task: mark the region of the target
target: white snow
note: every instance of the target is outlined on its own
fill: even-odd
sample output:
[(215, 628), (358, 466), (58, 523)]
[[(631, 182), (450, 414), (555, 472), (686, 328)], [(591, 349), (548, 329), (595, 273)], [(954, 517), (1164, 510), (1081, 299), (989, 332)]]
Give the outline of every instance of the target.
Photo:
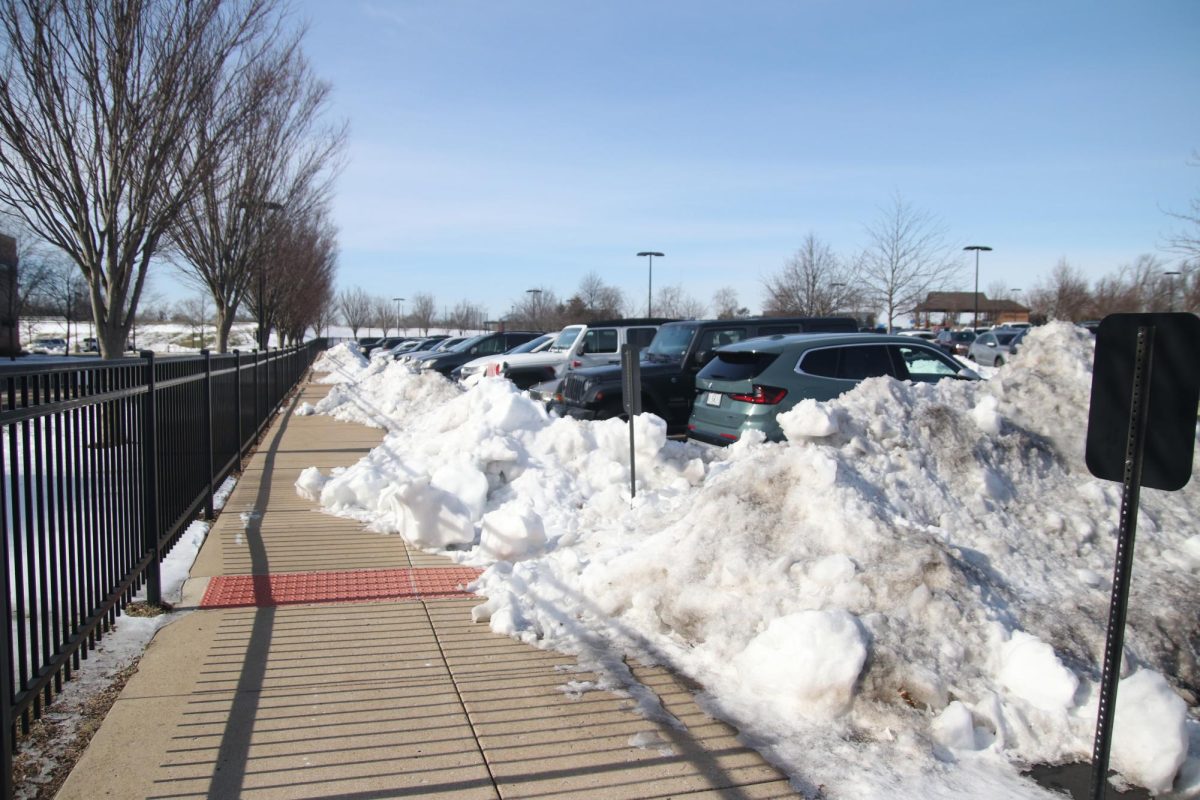
[[(336, 384), (316, 411), (385, 429), (385, 441), (353, 467), (302, 477), (297, 490), (319, 496), (326, 509), (486, 570), (476, 587), (485, 598), (472, 615), (498, 632), (577, 656), (581, 667), (597, 672), (599, 687), (626, 690), (648, 717), (656, 714), (653, 698), (637, 686), (622, 659), (667, 664), (702, 684), (704, 707), (734, 724), (801, 788), (823, 785), (827, 797), (1051, 797), (1019, 774), (1029, 764), (1081, 761), (1090, 758), (1121, 488), (1090, 477), (1083, 462), (1094, 340), (1071, 326), (1054, 323), (1031, 332), (1021, 353), (985, 381), (911, 385), (875, 378), (830, 403), (804, 402), (780, 420), (790, 440), (775, 445), (750, 437), (724, 450), (666, 439), (663, 421), (646, 414), (635, 419), (637, 496), (631, 497), (627, 426), (618, 420), (590, 423), (552, 417), (506, 382), (488, 378), (465, 390), (439, 377), (383, 361), (367, 364), (350, 345), (333, 349), (317, 365)], [(1200, 796), (1197, 623), (1200, 618), (1200, 492), (1195, 481), (1177, 493), (1142, 491), (1125, 656), (1128, 669), (1119, 697), (1113, 762), (1124, 780), (1179, 797)]]

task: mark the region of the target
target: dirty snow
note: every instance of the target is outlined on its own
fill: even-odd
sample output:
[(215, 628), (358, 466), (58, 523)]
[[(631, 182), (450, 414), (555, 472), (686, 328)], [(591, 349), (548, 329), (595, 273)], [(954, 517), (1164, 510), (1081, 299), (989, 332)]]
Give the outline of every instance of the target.
[[(654, 702), (638, 691), (622, 657), (667, 664), (702, 684), (704, 707), (739, 727), (747, 741), (788, 772), (798, 791), (835, 798), (1053, 797), (1019, 774), (1029, 764), (1078, 762), (1090, 758), (1121, 487), (1091, 478), (1083, 463), (1093, 340), (1069, 325), (1054, 324), (1032, 331), (1021, 354), (984, 381), (913, 385), (873, 378), (831, 403), (801, 402), (779, 421), (791, 440), (775, 445), (751, 438), (725, 450), (667, 440), (664, 423), (649, 414), (635, 419), (637, 493), (629, 497), (628, 428), (618, 420), (591, 423), (553, 417), (505, 382), (487, 378), (465, 391), (438, 376), (380, 360), (368, 363), (349, 345), (332, 349), (317, 365), (335, 385), (315, 411), (387, 430), (384, 442), (356, 465), (326, 475), (306, 470), (297, 490), (376, 530), (487, 569), (476, 586), (485, 599), (472, 615), (498, 632), (573, 655), (601, 676), (596, 688), (623, 687), (651, 715)], [(1178, 797), (1200, 797), (1197, 640), (1200, 615), (1200, 492), (1195, 481), (1178, 493), (1143, 490), (1113, 756), (1121, 780)]]

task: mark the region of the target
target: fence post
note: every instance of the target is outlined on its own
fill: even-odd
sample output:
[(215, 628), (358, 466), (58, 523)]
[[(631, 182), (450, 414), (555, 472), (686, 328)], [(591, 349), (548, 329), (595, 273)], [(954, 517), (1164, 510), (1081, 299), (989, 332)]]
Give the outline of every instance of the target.
[(206, 348), (201, 351), (204, 361), (205, 377), (203, 382), (204, 428), (203, 435), (206, 445), (207, 467), (207, 494), (205, 506), (205, 519), (210, 520), (214, 519), (214, 459), (213, 426), (212, 381), (212, 366), (211, 351)]
[[(14, 796), (15, 787), (13, 778), (14, 724), (12, 705), (14, 680), (12, 644), (13, 626), (7, 622), (0, 634), (0, 731), (0, 799), (9, 800)], [(0, 607), (3, 611), (3, 620), (12, 620), (12, 606), (9, 571), (9, 535), (4, 487), (0, 487)], [(4, 442), (6, 437), (0, 437), (0, 443)]]
[(266, 352), (266, 370), (265, 368), (266, 394), (264, 420), (264, 426), (274, 409), (271, 378), (274, 367), (274, 363), (271, 356), (271, 351), (269, 347)]
[(260, 413), (259, 404), (261, 392), (260, 385), (259, 351), (256, 347), (254, 351), (254, 383), (255, 405), (255, 437), (262, 424), (262, 414)]
[(140, 356), (146, 360), (145, 392), (142, 411), (143, 469), (143, 519), (146, 550), (152, 557), (147, 569), (147, 603), (153, 606), (161, 606), (160, 540), (158, 526), (158, 458), (156, 417), (155, 360), (153, 351), (141, 351)]
[(238, 462), (236, 471), (241, 472), (244, 449), (242, 392), (241, 381), (241, 357), (240, 350), (234, 348), (233, 353), (235, 357), (235, 396), (237, 448)]

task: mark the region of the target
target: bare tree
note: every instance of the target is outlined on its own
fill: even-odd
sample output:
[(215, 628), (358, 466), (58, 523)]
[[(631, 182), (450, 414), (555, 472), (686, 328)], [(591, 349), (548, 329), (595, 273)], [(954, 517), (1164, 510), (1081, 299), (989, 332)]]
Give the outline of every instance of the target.
[(704, 317), (707, 308), (703, 302), (687, 294), (681, 285), (673, 285), (660, 288), (657, 293), (654, 303), (654, 307), (662, 317), (681, 319), (696, 319)]
[(567, 303), (570, 308), (573, 300), (578, 299), (578, 303), (587, 314), (591, 315), (591, 319), (616, 318), (622, 316), (623, 310), (626, 306), (626, 299), (623, 293), (619, 288), (604, 283), (600, 276), (594, 272), (590, 272), (582, 278), (577, 294)]
[(412, 299), (411, 309), (408, 315), (414, 326), (421, 329), (423, 335), (427, 335), (436, 315), (436, 302), (432, 295), (424, 293), (416, 293)]
[(247, 115), (258, 105), (260, 86), (247, 79), (283, 33), (276, 0), (152, 0), (59, 2), (4, 0), (0, 5), (0, 22), (4, 34), (0, 88), (0, 203), (17, 210), (30, 229), (71, 257), (89, 283), (91, 305), (103, 356), (119, 357), (144, 287), (147, 271), (184, 203), (196, 192), (200, 177), (213, 169), (228, 141), (242, 133)]
[(1070, 265), (1065, 257), (1057, 263), (1048, 280), (1038, 282), (1028, 294), (1032, 317), (1045, 320), (1055, 320), (1078, 321), (1088, 318), (1092, 300), (1086, 279), (1078, 269)]
[(67, 351), (70, 352), (72, 324), (86, 318), (87, 306), (87, 286), (75, 266), (63, 259), (50, 262), (48, 274), (37, 295), (40, 305), (48, 312), (64, 319), (66, 326)]
[(351, 329), (352, 337), (357, 339), (359, 335), (359, 329), (369, 324), (372, 311), (371, 298), (361, 287), (350, 290), (344, 290), (338, 295), (337, 304), (343, 323)]
[(328, 305), (333, 294), (333, 286), (336, 269), (336, 231), (320, 212), (307, 218), (289, 223), (274, 256), (281, 273), (288, 276), (289, 280), (274, 283), (276, 294), (271, 300), (280, 341), (293, 345), (301, 343), (307, 330), (316, 327), (323, 307)]
[(177, 304), (177, 316), (184, 322), (192, 327), (192, 332), (193, 346), (198, 339), (200, 349), (207, 346), (206, 327), (211, 315), (210, 306), (213, 299), (206, 293), (202, 292), (190, 297), (186, 298)]
[[(1200, 195), (1191, 200), (1188, 209), (1182, 212), (1168, 211), (1168, 215), (1175, 219), (1181, 225), (1169, 236), (1164, 249), (1178, 254), (1182, 257), (1185, 263), (1200, 263)], [(1189, 165), (1200, 167), (1200, 150), (1193, 152)]]
[(866, 226), (868, 244), (861, 257), (860, 266), (864, 296), (885, 311), (889, 331), (893, 330), (893, 324), (897, 314), (914, 308), (930, 290), (946, 288), (957, 283), (961, 269), (961, 253), (956, 246), (947, 243), (942, 224), (927, 213), (915, 209), (897, 194), (889, 207), (881, 209), (878, 219)]
[(393, 326), (399, 329), (396, 305), (393, 301), (385, 297), (372, 297), (370, 326), (380, 329), (383, 337), (388, 337)]
[(474, 331), (483, 330), (483, 321), (486, 313), (482, 307), (465, 300), (458, 303), (447, 318), (448, 328), (457, 330), (460, 335), (469, 330)]
[(507, 316), (510, 327), (519, 327), (531, 330), (549, 331), (557, 330), (567, 323), (583, 321), (571, 318), (552, 289), (541, 287), (528, 290), (517, 300), (513, 303)]
[[(229, 142), (216, 168), (202, 175), (198, 194), (186, 205), (171, 235), (179, 256), (173, 260), (184, 276), (209, 292), (215, 302), (218, 328), (217, 349), (224, 353), (236, 310), (247, 300), (269, 299), (269, 293), (258, 288), (270, 277), (259, 272), (271, 266), (270, 244), (278, 239), (277, 227), (287, 219), (302, 220), (327, 202), (332, 180), (340, 165), (339, 154), (346, 141), (345, 126), (323, 126), (320, 121), (328, 103), (329, 85), (315, 79), (299, 50), (299, 35), (281, 44), (272, 58), (263, 61), (253, 77), (262, 96), (243, 136)], [(257, 317), (270, 320), (271, 308), (254, 308)]]
[(847, 307), (859, 283), (857, 272), (858, 263), (839, 258), (828, 245), (811, 233), (806, 236), (801, 246), (789, 259), (780, 273), (766, 279), (767, 299), (763, 313), (771, 315), (830, 316)]

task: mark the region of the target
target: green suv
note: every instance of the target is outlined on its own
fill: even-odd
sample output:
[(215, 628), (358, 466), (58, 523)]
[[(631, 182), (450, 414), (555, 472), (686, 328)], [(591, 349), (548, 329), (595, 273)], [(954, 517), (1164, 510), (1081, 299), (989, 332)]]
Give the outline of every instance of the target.
[(776, 417), (805, 399), (831, 400), (869, 377), (888, 376), (901, 380), (935, 382), (947, 377), (978, 380), (978, 375), (930, 343), (907, 336), (868, 334), (812, 334), (780, 335), (748, 340), (718, 349), (716, 356), (696, 376), (696, 395), (688, 425), (688, 438), (719, 445), (730, 445), (750, 430), (761, 430), (769, 441), (778, 441), (784, 438)]

